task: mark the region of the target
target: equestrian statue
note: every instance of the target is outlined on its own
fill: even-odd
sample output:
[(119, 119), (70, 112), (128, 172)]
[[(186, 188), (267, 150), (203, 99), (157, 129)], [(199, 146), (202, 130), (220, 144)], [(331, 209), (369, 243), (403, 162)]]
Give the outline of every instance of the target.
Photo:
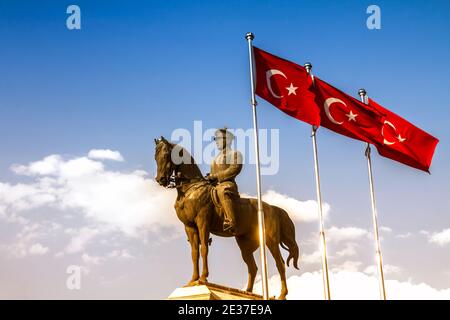
[[(234, 237), (240, 249), (242, 257), (248, 268), (248, 280), (246, 290), (252, 292), (257, 272), (257, 267), (253, 253), (259, 248), (258, 211), (257, 199), (240, 197), (235, 178), (241, 172), (243, 164), (241, 153), (230, 148), (234, 137), (230, 131), (225, 128), (216, 131), (215, 140), (219, 153), (212, 163), (210, 173), (204, 177), (192, 157), (185, 148), (167, 141), (164, 137), (155, 140), (155, 158), (157, 165), (157, 171), (156, 182), (165, 188), (176, 188), (177, 194), (175, 205), (176, 214), (184, 226), (191, 248), (193, 268), (193, 276), (186, 286), (193, 285), (198, 281), (206, 282), (209, 274), (208, 265), (208, 247), (210, 243), (210, 234), (223, 237)], [(281, 279), (281, 292), (278, 299), (285, 299), (288, 292), (285, 271), (285, 263), (280, 251), (280, 246), (289, 252), (287, 266), (292, 259), (294, 267), (298, 270), (299, 249), (295, 239), (295, 227), (287, 212), (280, 208), (263, 202), (266, 244), (274, 259)], [(202, 258), (202, 272), (200, 276), (199, 261), (200, 253)]]

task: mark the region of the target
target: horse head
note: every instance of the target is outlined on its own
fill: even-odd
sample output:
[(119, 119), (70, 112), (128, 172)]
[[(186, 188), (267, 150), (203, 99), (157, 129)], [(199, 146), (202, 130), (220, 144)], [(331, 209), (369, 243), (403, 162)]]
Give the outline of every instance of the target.
[(188, 151), (181, 146), (170, 142), (161, 136), (160, 138), (154, 140), (155, 142), (155, 159), (157, 163), (157, 175), (155, 179), (161, 186), (167, 187), (174, 186), (173, 183), (177, 186), (177, 181), (182, 181), (186, 182), (204, 180), (200, 170), (196, 164), (193, 158)]
[(160, 138), (154, 139), (155, 143), (155, 158), (157, 165), (157, 175), (155, 179), (158, 184), (165, 187), (169, 186), (171, 176), (174, 171), (175, 167), (172, 161), (171, 156), (173, 148), (173, 144), (168, 141), (162, 136)]

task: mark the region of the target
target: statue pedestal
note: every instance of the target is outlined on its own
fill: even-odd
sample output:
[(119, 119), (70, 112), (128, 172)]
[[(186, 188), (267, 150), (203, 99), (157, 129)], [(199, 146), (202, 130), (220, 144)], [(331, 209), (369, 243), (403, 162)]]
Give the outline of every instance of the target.
[(195, 285), (187, 287), (181, 287), (176, 289), (172, 292), (168, 298), (168, 300), (261, 300), (264, 298), (262, 296), (237, 289), (223, 286), (217, 284), (201, 282), (197, 282)]

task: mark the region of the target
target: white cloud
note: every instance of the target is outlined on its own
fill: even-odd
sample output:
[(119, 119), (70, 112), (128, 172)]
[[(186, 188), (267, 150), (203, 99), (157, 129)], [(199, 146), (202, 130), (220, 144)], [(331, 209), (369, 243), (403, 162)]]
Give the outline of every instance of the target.
[[(385, 275), (390, 274), (398, 274), (403, 270), (400, 267), (388, 264), (384, 264), (383, 267), (383, 272)], [(366, 267), (363, 272), (370, 275), (377, 275), (377, 268), (375, 265), (371, 265), (371, 266)]]
[(12, 221), (20, 218), (26, 220), (21, 212), (45, 206), (56, 208), (60, 211), (74, 210), (97, 226), (102, 224), (119, 230), (130, 236), (137, 236), (141, 232), (150, 230), (154, 232), (167, 227), (181, 231), (181, 225), (176, 216), (173, 206), (176, 196), (175, 190), (168, 190), (161, 187), (152, 179), (148, 178), (143, 171), (138, 171), (126, 173), (108, 170), (104, 166), (102, 162), (83, 157), (74, 158), (66, 160), (58, 155), (53, 155), (27, 165), (13, 165), (12, 170), (18, 174), (29, 176), (33, 178), (33, 182), (26, 184), (14, 184), (0, 183), (0, 217)]
[[(20, 183), (13, 185), (6, 183), (0, 183), (0, 218), (12, 223), (16, 223), (25, 224), (29, 222), (29, 220), (21, 215), (22, 212), (28, 210), (51, 203), (55, 201), (54, 195), (50, 194), (41, 188), (41, 186), (37, 184), (24, 184)], [(41, 182), (45, 184), (45, 181)]]
[(329, 242), (341, 242), (345, 241), (356, 240), (369, 235), (370, 233), (366, 230), (361, 228), (355, 227), (345, 227), (339, 228), (341, 227), (332, 226), (332, 227), (326, 230), (326, 240)]
[[(18, 258), (34, 255), (43, 255), (53, 251), (52, 257), (61, 257), (67, 254), (84, 254), (93, 241), (111, 251), (110, 255), (103, 258), (132, 259), (132, 255), (119, 246), (128, 238), (138, 238), (142, 243), (146, 243), (150, 232), (161, 234), (160, 240), (177, 238), (183, 231), (182, 224), (178, 219), (173, 206), (176, 198), (176, 191), (166, 189), (160, 186), (143, 171), (124, 172), (110, 170), (104, 166), (103, 162), (86, 157), (73, 157), (67, 159), (59, 155), (51, 155), (40, 160), (24, 165), (12, 165), (12, 171), (29, 179), (16, 184), (0, 182), (0, 221), (17, 224), (22, 230), (6, 244), (0, 245), (0, 250)], [(102, 243), (102, 239), (114, 237), (119, 241)], [(91, 151), (89, 156), (100, 157), (100, 153)], [(120, 157), (103, 153), (104, 158)], [(46, 247), (41, 243), (52, 243), (54, 247)], [(48, 241), (50, 237), (57, 238), (59, 241)], [(92, 256), (83, 256), (87, 262)]]
[(73, 235), (69, 243), (65, 248), (65, 252), (70, 254), (84, 251), (86, 246), (94, 237), (100, 233), (99, 229), (95, 229), (87, 227), (84, 227), (78, 230), (68, 230), (65, 232)]
[(10, 244), (2, 245), (0, 248), (1, 249), (9, 254), (18, 258), (22, 258), (26, 257), (30, 255), (43, 255), (49, 252), (49, 248), (44, 246), (40, 243), (36, 241), (47, 234), (50, 229), (57, 228), (53, 224), (45, 223), (30, 223), (23, 226), (23, 228), (19, 231), (15, 237), (14, 241)]
[(380, 230), (387, 233), (392, 233), (393, 229), (392, 231), (392, 228), (384, 226), (382, 226), (381, 225)]
[[(379, 300), (379, 295), (378, 280), (376, 276), (366, 274), (361, 272), (353, 271), (339, 271), (337, 272), (330, 272), (330, 280), (331, 298), (335, 300), (344, 300), (348, 299), (357, 300)], [(386, 288), (387, 298), (393, 300), (403, 300), (410, 299), (414, 300), (431, 299), (450, 299), (450, 289), (439, 290), (425, 283), (414, 283), (410, 281), (403, 281), (393, 280), (386, 280)], [(323, 300), (323, 285), (321, 272), (306, 272), (299, 276), (295, 275), (287, 279), (289, 292), (287, 298), (291, 300)], [(269, 283), (269, 292), (271, 296), (279, 294), (280, 290), (279, 276), (277, 275), (270, 278)], [(255, 293), (261, 293), (261, 282), (255, 283)]]
[(354, 256), (357, 254), (356, 249), (356, 245), (352, 243), (348, 243), (343, 249), (336, 252), (336, 256), (341, 258), (343, 257), (347, 257)]
[(406, 232), (408, 233), (400, 234), (396, 235), (396, 238), (403, 239), (407, 239), (412, 237), (414, 235), (410, 232)]
[(82, 267), (83, 272), (86, 274), (90, 274), (95, 268), (100, 266), (106, 264), (108, 259), (126, 260), (135, 259), (125, 248), (120, 250), (114, 250), (107, 254), (103, 255), (92, 255), (85, 252), (81, 255), (81, 259), (84, 264)]
[(320, 262), (322, 258), (322, 254), (320, 250), (317, 250), (310, 254), (301, 254), (301, 258), (300, 260), (302, 264), (311, 264), (318, 263)]
[(429, 242), (432, 243), (437, 244), (441, 246), (443, 246), (450, 243), (450, 228), (446, 229), (445, 229), (440, 232), (433, 233), (429, 238)]
[[(104, 262), (105, 258), (104, 257), (96, 256), (92, 256), (86, 253), (83, 253), (81, 257), (83, 262), (88, 265), (98, 265)], [(87, 268), (89, 268), (88, 266)]]
[(355, 272), (359, 271), (359, 269), (362, 264), (362, 262), (358, 261), (345, 261), (345, 262), (332, 268), (331, 272), (338, 272), (342, 271)]
[(105, 160), (124, 161), (124, 160), (120, 152), (107, 149), (92, 149), (94, 150), (90, 150), (88, 154), (88, 158), (101, 160)]
[(45, 255), (49, 250), (49, 248), (48, 247), (44, 247), (42, 244), (38, 243), (34, 244), (29, 248), (29, 253), (32, 255)]
[(82, 267), (83, 271), (88, 274), (92, 272), (95, 267), (106, 264), (108, 259), (125, 260), (135, 259), (125, 248), (120, 250), (114, 250), (104, 255), (92, 255), (85, 252), (81, 255), (81, 259), (84, 264)]
[[(277, 191), (269, 190), (263, 196), (263, 200), (268, 203), (272, 205), (278, 206), (288, 212), (290, 217), (295, 221), (302, 222), (312, 222), (317, 221), (318, 215), (318, 209), (316, 201), (312, 200), (301, 201), (296, 199), (276, 192)], [(330, 210), (330, 205), (324, 202), (323, 207), (324, 217), (327, 217)]]
[(107, 254), (107, 257), (112, 258), (116, 258), (128, 260), (126, 259), (132, 259), (136, 258), (127, 251), (129, 250), (123, 249), (121, 250), (115, 250)]
[(39, 161), (33, 162), (27, 166), (23, 165), (13, 165), (11, 168), (15, 173), (23, 175), (37, 175), (35, 174), (44, 175), (51, 175), (56, 173), (59, 169), (62, 159), (60, 155), (50, 155)]

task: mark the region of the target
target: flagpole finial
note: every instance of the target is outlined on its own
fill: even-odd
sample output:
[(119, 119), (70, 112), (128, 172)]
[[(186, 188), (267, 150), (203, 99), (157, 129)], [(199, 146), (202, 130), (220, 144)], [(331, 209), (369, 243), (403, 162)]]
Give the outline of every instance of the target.
[(248, 32), (245, 37), (247, 40), (253, 40), (254, 38), (254, 34), (252, 32)]
[(308, 73), (310, 73), (310, 72), (312, 68), (312, 64), (310, 62), (306, 62), (304, 65), (305, 68)]
[(358, 94), (362, 97), (366, 96), (367, 93), (365, 89), (363, 88), (362, 88), (358, 90)]

